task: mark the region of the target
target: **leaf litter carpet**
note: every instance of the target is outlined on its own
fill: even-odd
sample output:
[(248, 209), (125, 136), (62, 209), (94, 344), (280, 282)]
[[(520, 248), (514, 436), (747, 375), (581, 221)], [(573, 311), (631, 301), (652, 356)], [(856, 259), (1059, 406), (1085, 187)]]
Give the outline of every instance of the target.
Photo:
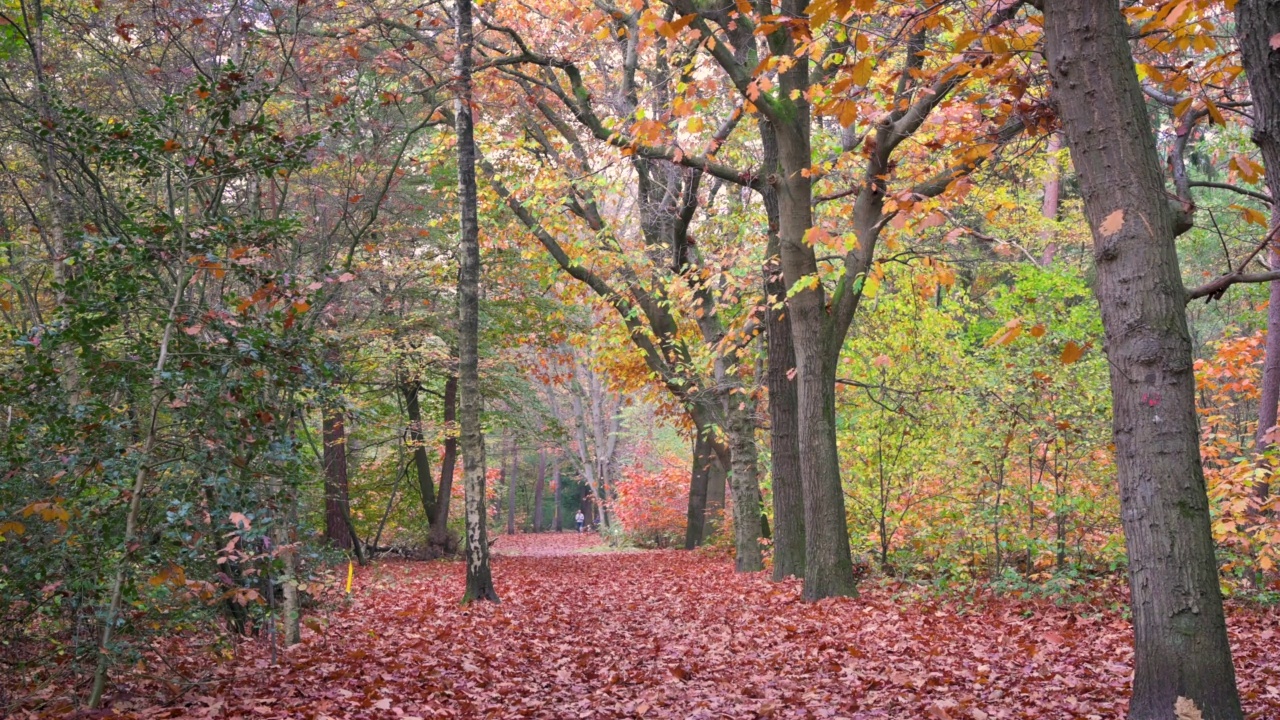
[[(125, 717), (314, 718), (804, 718), (975, 720), (994, 718), (1123, 718), (1132, 658), (1129, 625), (1111, 607), (1113, 600), (1065, 606), (995, 596), (971, 601), (905, 595), (902, 588), (864, 583), (862, 597), (801, 603), (798, 582), (771, 583), (765, 573), (735, 575), (730, 560), (680, 551), (616, 553), (591, 552), (598, 538), (569, 533), (498, 538), (492, 571), (503, 603), (458, 606), (465, 570), (460, 562), (388, 562), (358, 573), (350, 605), (333, 610), (323, 631), (305, 629), (303, 643), (282, 653), (274, 667), (265, 643), (245, 643), (237, 660), (220, 665), (204, 684), (180, 692), (136, 684), (114, 706)], [(1280, 655), (1274, 642), (1280, 611), (1233, 607), (1231, 613), (1233, 647), (1246, 710), (1252, 718), (1280, 719)]]

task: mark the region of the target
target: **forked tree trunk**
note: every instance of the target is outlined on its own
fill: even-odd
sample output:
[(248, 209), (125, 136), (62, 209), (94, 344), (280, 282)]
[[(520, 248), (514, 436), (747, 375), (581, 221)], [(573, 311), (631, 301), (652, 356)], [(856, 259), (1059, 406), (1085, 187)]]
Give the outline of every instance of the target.
[(409, 436), (413, 451), (414, 464), (418, 478), (421, 500), (429, 526), (434, 523), (436, 498), (434, 485), (431, 475), (430, 460), (424, 439), (423, 424), (419, 399), (419, 387), (416, 382), (405, 382), (400, 388), (405, 401), (409, 424)]
[[(1280, 50), (1275, 39), (1280, 38), (1280, 4), (1272, 0), (1238, 0), (1235, 9), (1237, 39), (1253, 102), (1253, 140), (1260, 150), (1263, 160), (1266, 184), (1273, 202), (1271, 210), (1271, 231), (1280, 225)], [(1273, 281), (1270, 286), (1270, 297), (1256, 449), (1260, 454), (1272, 446), (1268, 434), (1277, 424), (1277, 407), (1280, 402), (1280, 281)], [(1262, 476), (1254, 487), (1258, 505), (1266, 502), (1270, 493), (1270, 477)], [(1280, 243), (1273, 241), (1269, 253), (1271, 269), (1280, 268)]]
[(545, 449), (538, 449), (538, 468), (534, 493), (534, 503), (532, 515), (533, 532), (538, 533), (542, 531), (543, 519), (543, 506), (547, 464)]
[[(835, 368), (829, 363), (823, 292), (810, 282), (817, 277), (818, 270), (812, 249), (804, 237), (812, 225), (811, 182), (801, 171), (812, 163), (807, 129), (809, 125), (807, 104), (792, 103), (800, 114), (794, 127), (777, 128), (780, 171), (774, 178), (778, 185), (779, 211), (779, 237), (784, 279), (792, 293), (787, 302), (796, 360), (797, 422), (804, 509), (805, 545), (805, 577), (803, 597), (807, 600), (856, 594), (843, 493), (836, 447), (834, 401)], [(807, 87), (807, 77), (789, 80), (796, 87)], [(804, 63), (796, 63), (793, 72), (803, 72)]]
[(1093, 234), (1097, 278), (1095, 289), (1104, 325), (1113, 403), (1113, 434), (1127, 550), (1135, 642), (1133, 692), (1128, 716), (1133, 720), (1169, 720), (1178, 697), (1192, 699), (1207, 720), (1235, 720), (1242, 717), (1226, 629), (1199, 448), (1192, 349), (1185, 313), (1186, 292), (1182, 284), (1175, 244), (1177, 219), (1168, 199), (1154, 137), (1128, 43), (1127, 25), (1115, 0), (1055, 0), (1044, 3), (1048, 61), (1053, 91), (1081, 188), (1086, 212)]
[(480, 257), (475, 162), (476, 158), (472, 109), (472, 52), (473, 44), (471, 0), (456, 0), (455, 32), (457, 45), (456, 72), (455, 126), (456, 130), (460, 221), (460, 267), (458, 285), (458, 310), (460, 443), (463, 456), (466, 515), (466, 585), (463, 604), (478, 600), (498, 601), (490, 570), (485, 503), (485, 465), (478, 364)]
[(438, 495), (434, 507), (434, 515), (430, 523), (430, 544), (436, 547), (452, 551), (448, 530), (448, 522), (457, 454), (457, 436), (456, 417), (458, 398), (458, 380), (456, 376), (449, 376), (446, 381), (444, 391), (443, 421), (446, 429)]

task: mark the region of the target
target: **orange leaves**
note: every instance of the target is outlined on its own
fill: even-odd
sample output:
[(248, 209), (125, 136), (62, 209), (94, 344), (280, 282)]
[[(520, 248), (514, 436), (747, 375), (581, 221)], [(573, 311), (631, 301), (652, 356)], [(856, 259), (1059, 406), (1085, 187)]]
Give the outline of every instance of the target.
[(1064, 364), (1071, 364), (1077, 362), (1083, 355), (1086, 346), (1077, 345), (1074, 341), (1070, 341), (1065, 345), (1060, 357), (1060, 361)]
[(1103, 221), (1098, 228), (1101, 235), (1105, 238), (1110, 237), (1120, 231), (1123, 227), (1125, 219), (1125, 213), (1123, 209), (1117, 209), (1108, 215)]
[(996, 345), (1004, 346), (1009, 344), (1022, 334), (1022, 322), (1021, 318), (1016, 318), (1006, 323), (1002, 331), (991, 338), (987, 343), (989, 346)]
[(681, 30), (689, 26), (697, 18), (697, 14), (689, 14), (680, 17), (670, 22), (659, 21), (657, 28), (659, 34), (669, 39), (675, 39)]
[(1229, 170), (1233, 173), (1241, 180), (1250, 184), (1254, 184), (1258, 182), (1263, 175), (1264, 169), (1262, 165), (1245, 155), (1239, 153), (1232, 156), (1228, 163)]

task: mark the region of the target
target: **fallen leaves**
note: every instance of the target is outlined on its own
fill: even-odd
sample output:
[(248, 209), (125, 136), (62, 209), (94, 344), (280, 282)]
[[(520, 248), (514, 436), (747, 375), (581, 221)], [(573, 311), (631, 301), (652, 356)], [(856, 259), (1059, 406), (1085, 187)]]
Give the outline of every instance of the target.
[[(992, 596), (965, 602), (922, 594), (905, 585), (865, 586), (862, 598), (802, 603), (797, 582), (771, 583), (764, 574), (736, 575), (724, 559), (680, 551), (601, 553), (598, 535), (552, 534), (499, 536), (492, 568), (503, 603), (458, 606), (465, 570), (460, 562), (386, 563), (359, 571), (351, 605), (334, 611), (324, 632), (306, 629), (302, 644), (281, 652), (274, 667), (266, 642), (247, 642), (193, 693), (171, 692), (149, 679), (120, 677), (118, 717), (413, 718), (805, 718), (971, 720), (1027, 718), (1121, 718), (1125, 713), (1132, 653), (1129, 626), (1114, 610), (1119, 594), (1071, 607)], [(1275, 661), (1262, 631), (1280, 621), (1280, 611), (1232, 610), (1232, 640), (1247, 708), (1258, 717), (1280, 717)]]

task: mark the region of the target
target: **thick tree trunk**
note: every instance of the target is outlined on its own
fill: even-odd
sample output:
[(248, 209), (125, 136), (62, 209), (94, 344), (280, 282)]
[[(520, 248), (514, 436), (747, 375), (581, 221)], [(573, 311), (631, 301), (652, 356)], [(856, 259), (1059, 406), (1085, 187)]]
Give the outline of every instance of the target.
[(555, 532), (561, 532), (563, 528), (562, 512), (561, 505), (562, 501), (561, 472), (561, 459), (558, 454), (553, 461), (553, 471), (552, 476), (554, 499), (554, 510), (553, 525)]
[(774, 307), (784, 302), (787, 287), (780, 267), (777, 198), (773, 186), (768, 186), (765, 192), (765, 204), (768, 211), (770, 228), (766, 263), (763, 270), (766, 301), (765, 322), (767, 365), (766, 374), (770, 419), (771, 466), (774, 517), (773, 540), (773, 580), (779, 580), (791, 576), (803, 578), (805, 573), (805, 537), (803, 488), (801, 483), (796, 384), (791, 375), (796, 366), (790, 322), (784, 306)]
[(458, 397), (458, 380), (456, 376), (449, 376), (445, 382), (443, 416), (446, 432), (438, 493), (434, 509), (435, 513), (431, 522), (430, 545), (452, 552), (448, 529), (448, 523), (454, 474), (457, 457), (457, 436), (456, 417)]
[(423, 425), (419, 400), (419, 386), (415, 383), (404, 383), (400, 388), (405, 401), (409, 424), (409, 437), (413, 452), (414, 463), (418, 478), (421, 500), (429, 526), (435, 522), (435, 509), (436, 501), (434, 484), (431, 475), (430, 460), (424, 440)]
[(781, 173), (772, 179), (778, 184), (780, 249), (785, 282), (794, 292), (787, 302), (796, 358), (797, 420), (804, 508), (805, 546), (805, 577), (803, 597), (810, 601), (827, 597), (856, 595), (856, 589), (836, 446), (834, 402), (835, 369), (828, 364), (825, 296), (816, 281), (818, 270), (812, 246), (806, 242), (806, 233), (812, 225), (811, 182), (800, 172), (812, 163), (807, 129), (809, 122), (807, 105), (792, 103), (804, 116), (796, 120), (795, 127), (777, 129)]
[(706, 518), (704, 526), (704, 541), (716, 532), (724, 518), (728, 472), (731, 461), (727, 446), (718, 439), (708, 440), (708, 448), (711, 452), (711, 459), (707, 470), (708, 476), (707, 483)]
[[(1272, 0), (1240, 0), (1235, 8), (1237, 38), (1242, 62), (1250, 87), (1253, 104), (1253, 140), (1260, 150), (1263, 160), (1266, 184), (1273, 202), (1271, 213), (1271, 230), (1280, 225), (1280, 51), (1275, 44), (1280, 34), (1280, 4)], [(1272, 281), (1270, 288), (1267, 333), (1256, 444), (1258, 453), (1266, 451), (1271, 445), (1269, 433), (1277, 424), (1277, 407), (1280, 402), (1280, 281)], [(1270, 491), (1270, 478), (1263, 476), (1254, 487), (1259, 506), (1267, 501)], [(1280, 268), (1280, 243), (1272, 242), (1269, 255), (1271, 269)]]
[(1128, 716), (1134, 720), (1168, 720), (1179, 696), (1193, 700), (1208, 720), (1234, 720), (1242, 717), (1227, 636), (1199, 448), (1191, 343), (1185, 316), (1186, 291), (1182, 285), (1175, 245), (1177, 219), (1168, 199), (1153, 134), (1128, 44), (1126, 23), (1115, 0), (1056, 0), (1044, 4), (1048, 62), (1054, 93), (1093, 233), (1097, 278), (1095, 289), (1103, 318), (1113, 401), (1113, 429), (1123, 522), (1126, 537), (1135, 643), (1133, 693)]
[(353, 549), (352, 531), (347, 522), (348, 512), (347, 506), (349, 489), (344, 414), (340, 406), (328, 405), (322, 409), (322, 422), (325, 510), (325, 538), (332, 546), (348, 550)]
[(532, 516), (533, 533), (540, 533), (543, 528), (543, 507), (547, 465), (546, 453), (545, 449), (538, 449), (538, 468), (534, 493), (534, 503)]
[(728, 434), (730, 443), (732, 469), (730, 475), (732, 488), (735, 548), (735, 570), (739, 572), (755, 572), (764, 568), (760, 542), (761, 538), (761, 499), (758, 477), (758, 454), (755, 441), (754, 403), (747, 402), (744, 394), (729, 398)]
[(510, 471), (504, 471), (508, 492), (506, 533), (513, 536), (516, 532), (515, 516), (516, 514), (517, 482), (519, 458), (519, 450), (514, 435), (510, 435), (507, 440), (508, 446), (504, 454), (504, 459), (510, 458)]
[(708, 483), (713, 455), (702, 428), (695, 425), (695, 431), (690, 486), (688, 502), (685, 549), (691, 550), (703, 544), (705, 540), (705, 531)]
[(478, 600), (498, 601), (490, 570), (485, 503), (485, 465), (478, 364), (480, 254), (475, 167), (476, 155), (472, 109), (472, 0), (456, 0), (455, 28), (457, 41), (455, 118), (460, 216), (460, 267), (458, 285), (459, 402), (460, 443), (463, 456), (466, 515), (466, 585), (463, 604)]

